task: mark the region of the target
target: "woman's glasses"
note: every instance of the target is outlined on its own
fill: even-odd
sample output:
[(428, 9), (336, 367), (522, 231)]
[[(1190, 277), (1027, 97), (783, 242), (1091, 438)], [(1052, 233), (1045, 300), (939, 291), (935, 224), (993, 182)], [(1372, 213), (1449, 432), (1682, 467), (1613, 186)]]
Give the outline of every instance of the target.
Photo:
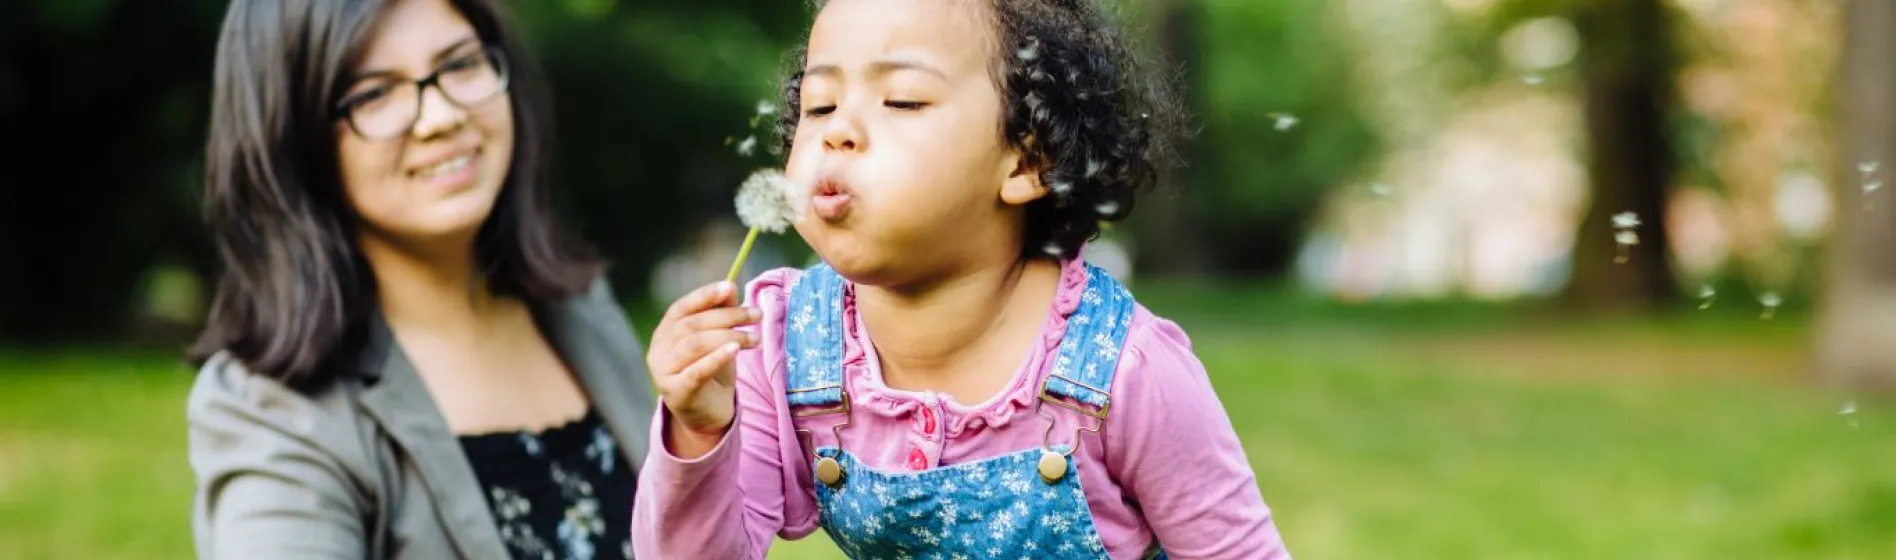
[(423, 91), (432, 86), (439, 90), (447, 100), (464, 109), (469, 109), (493, 99), (508, 88), (508, 74), (501, 51), (495, 47), (487, 47), (477, 51), (456, 56), (444, 63), (429, 75), (413, 80), (394, 78), (373, 79), (368, 82), (369, 86), (347, 96), (337, 106), (337, 118), (345, 119), (357, 136), (370, 141), (386, 140), (408, 133), (419, 118)]

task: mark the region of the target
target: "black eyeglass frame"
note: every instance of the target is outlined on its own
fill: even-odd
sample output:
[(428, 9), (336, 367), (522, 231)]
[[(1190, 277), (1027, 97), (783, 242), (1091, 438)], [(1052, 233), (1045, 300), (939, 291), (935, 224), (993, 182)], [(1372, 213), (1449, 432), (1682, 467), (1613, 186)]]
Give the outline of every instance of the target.
[[(489, 45), (480, 50), (497, 74), (499, 83), (495, 90), (478, 99), (468, 100), (459, 99), (440, 84), (441, 77), (451, 69), (445, 64), (422, 77), (407, 82), (393, 80), (391, 85), (400, 86), (411, 84), (415, 86), (415, 108), (405, 125), (397, 128), (385, 136), (372, 136), (364, 132), (356, 122), (355, 109), (368, 99), (346, 98), (335, 106), (332, 118), (346, 121), (352, 132), (360, 138), (369, 141), (384, 141), (409, 133), (420, 119), (423, 101), (427, 90), (432, 87), (441, 93), (444, 99), (465, 110), (470, 110), (486, 103), (507, 92), (510, 86), (510, 74), (503, 51), (499, 46)], [(448, 63), (461, 60), (466, 57), (457, 57)]]

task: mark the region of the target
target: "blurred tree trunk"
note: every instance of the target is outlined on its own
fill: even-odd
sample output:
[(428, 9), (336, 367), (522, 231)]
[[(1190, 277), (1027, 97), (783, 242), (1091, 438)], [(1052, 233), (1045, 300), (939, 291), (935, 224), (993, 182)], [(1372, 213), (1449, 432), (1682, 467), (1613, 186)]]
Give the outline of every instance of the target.
[[(1209, 259), (1199, 221), (1193, 218), (1189, 199), (1181, 196), (1189, 179), (1189, 168), (1178, 168), (1161, 175), (1161, 189), (1139, 202), (1136, 219), (1130, 221), (1139, 244), (1134, 248), (1136, 274), (1158, 276), (1187, 276), (1202, 275), (1208, 271)], [(1178, 79), (1180, 100), (1188, 110), (1198, 104), (1194, 102), (1197, 95), (1191, 88), (1199, 55), (1194, 22), (1196, 7), (1193, 0), (1153, 0), (1147, 7), (1154, 15), (1155, 43), (1160, 51), (1153, 54), (1164, 68), (1176, 68), (1185, 73)], [(1196, 159), (1189, 139), (1177, 148), (1177, 153), (1188, 162)]]
[(1840, 206), (1833, 243), (1828, 251), (1827, 285), (1822, 295), (1816, 329), (1816, 366), (1821, 380), (1829, 385), (1862, 389), (1896, 390), (1896, 199), (1881, 191), (1865, 193), (1858, 161), (1880, 162), (1874, 177), (1888, 183), (1896, 161), (1896, 65), (1896, 38), (1889, 31), (1896, 22), (1896, 6), (1886, 0), (1852, 0), (1843, 17), (1845, 36), (1838, 76), (1838, 118), (1841, 166), (1835, 182)]
[[(1573, 255), (1573, 273), (1564, 298), (1569, 305), (1592, 309), (1651, 309), (1677, 297), (1670, 260), (1664, 209), (1675, 163), (1667, 131), (1668, 113), (1674, 103), (1673, 73), (1675, 57), (1667, 14), (1661, 0), (1592, 0), (1578, 4), (1575, 20), (1585, 48), (1581, 64), (1585, 93), (1585, 116), (1590, 156), (1591, 206), (1580, 227)], [(1618, 264), (1612, 215), (1631, 211), (1643, 222), (1635, 229), (1639, 243), (1628, 248), (1629, 259)]]

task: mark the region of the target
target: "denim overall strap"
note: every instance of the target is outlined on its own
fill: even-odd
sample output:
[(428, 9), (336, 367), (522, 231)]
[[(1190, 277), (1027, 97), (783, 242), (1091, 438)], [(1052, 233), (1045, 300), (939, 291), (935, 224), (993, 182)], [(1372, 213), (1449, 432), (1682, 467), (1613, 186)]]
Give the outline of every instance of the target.
[(843, 308), (844, 279), (825, 263), (808, 268), (791, 286), (787, 303), (789, 310), (784, 338), (787, 400), (791, 407), (831, 407), (844, 402), (843, 372), (844, 341)]
[[(1067, 329), (1058, 348), (1052, 369), (1042, 387), (1041, 398), (1097, 418), (1103, 423), (1110, 408), (1110, 392), (1130, 322), (1135, 311), (1135, 301), (1127, 289), (1102, 269), (1087, 263), (1086, 270), (1088, 279), (1080, 304), (1068, 321)], [(1084, 410), (1055, 398), (1060, 397), (1097, 408), (1097, 412)]]

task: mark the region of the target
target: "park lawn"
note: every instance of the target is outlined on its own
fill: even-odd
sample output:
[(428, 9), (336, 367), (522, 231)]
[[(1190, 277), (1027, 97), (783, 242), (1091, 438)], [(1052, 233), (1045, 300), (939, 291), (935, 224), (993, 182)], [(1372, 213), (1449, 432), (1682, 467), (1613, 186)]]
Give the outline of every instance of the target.
[[(1198, 290), (1157, 289), (1146, 298), (1150, 306), (1188, 328), (1258, 472), (1260, 486), (1295, 554), (1311, 559), (1478, 558), (1896, 558), (1896, 419), (1885, 411), (1894, 403), (1812, 388), (1805, 379), (1807, 322), (1791, 315), (1764, 322), (1748, 311), (1654, 319), (1555, 322), (1512, 311), (1321, 306), (1278, 297), (1211, 297)], [(190, 380), (174, 356), (151, 352), (94, 350), (0, 355), (0, 558), (188, 558), (191, 478), (183, 451), (182, 402)], [(776, 548), (773, 559), (840, 558), (821, 536)], [(1856, 413), (1838, 414), (1847, 401), (1855, 401)]]

